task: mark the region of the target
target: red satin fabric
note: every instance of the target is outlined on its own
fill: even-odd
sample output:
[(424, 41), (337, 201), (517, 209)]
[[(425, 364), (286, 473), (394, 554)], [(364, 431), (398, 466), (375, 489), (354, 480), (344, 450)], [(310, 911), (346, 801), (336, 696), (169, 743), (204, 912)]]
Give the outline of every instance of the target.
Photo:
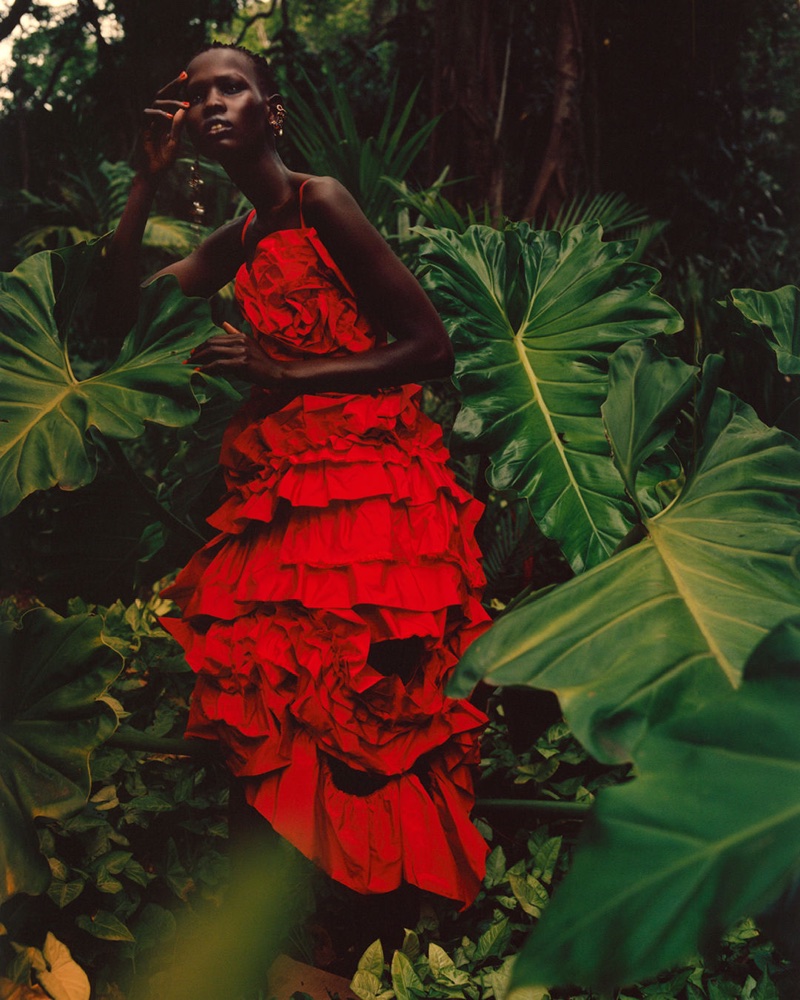
[[(197, 678), (186, 736), (220, 740), (230, 769), (245, 782), (247, 799), (288, 840), (337, 880), (362, 893), (388, 892), (406, 881), (466, 905), (473, 900), (483, 877), (486, 846), (468, 816), (473, 800), (471, 766), (477, 762), (484, 715), (468, 703), (445, 697), (445, 680), (468, 645), (489, 623), (478, 598), (483, 578), (473, 531), (482, 507), (454, 483), (438, 426), (419, 411), (417, 385), (360, 395), (332, 393), (299, 396), (277, 410), (268, 393), (256, 389), (226, 430), (221, 455), (228, 493), (210, 522), (220, 533), (193, 557), (166, 594), (178, 603), (183, 617), (161, 620), (182, 645)], [(237, 274), (236, 291), (243, 312), (274, 358), (360, 353), (382, 339), (359, 312), (353, 294), (312, 228), (273, 232), (259, 244), (254, 261)], [(368, 663), (371, 643), (419, 636), (425, 651), (419, 666), (405, 682), (396, 673), (385, 676)], [(370, 794), (352, 794), (337, 787), (329, 758), (386, 780)]]

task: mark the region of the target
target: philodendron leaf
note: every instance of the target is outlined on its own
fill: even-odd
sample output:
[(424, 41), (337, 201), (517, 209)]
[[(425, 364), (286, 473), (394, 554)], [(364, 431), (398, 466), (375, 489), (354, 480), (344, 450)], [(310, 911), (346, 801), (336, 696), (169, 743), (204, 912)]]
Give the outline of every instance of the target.
[(205, 339), (215, 330), (205, 301), (185, 298), (172, 275), (157, 280), (143, 290), (138, 320), (123, 344), (119, 357), (108, 370), (80, 382), (74, 375), (68, 355), (67, 338), (76, 304), (99, 257), (100, 243), (38, 253), (22, 262), (15, 271), (0, 276), (0, 377), (4, 386), (0, 402), (0, 516), (12, 510), (29, 493), (56, 485), (72, 490), (91, 481), (95, 475), (96, 447), (91, 438), (92, 430), (121, 441), (141, 436), (146, 421), (179, 427), (196, 420), (200, 408), (191, 384), (192, 370), (181, 363), (191, 348)]
[(91, 790), (89, 759), (92, 750), (109, 737), (118, 725), (115, 712), (99, 699), (122, 668), (122, 658), (102, 640), (102, 619), (84, 614), (63, 619), (47, 609), (35, 609), (25, 614), (19, 627), (10, 622), (0, 623), (0, 902), (16, 892), (42, 893), (50, 882), (50, 868), (39, 850), (33, 820), (38, 817), (61, 819), (82, 808)]
[[(800, 574), (796, 557), (800, 548), (800, 498), (796, 487), (800, 445), (792, 436), (761, 424), (752, 409), (720, 389), (708, 417), (696, 463), (677, 499), (663, 513), (643, 522), (646, 538), (594, 569), (512, 610), (471, 646), (457, 668), (450, 694), (465, 695), (479, 679), (498, 684), (522, 684), (555, 690), (575, 735), (599, 760), (629, 760), (647, 727), (711, 700), (739, 683), (744, 663), (759, 640), (800, 605)], [(615, 452), (625, 450), (611, 438)]]
[(647, 978), (714, 945), (739, 918), (758, 915), (794, 878), (800, 859), (800, 758), (800, 617), (781, 625), (756, 647), (749, 661), (741, 689), (649, 733), (637, 753), (637, 777), (628, 784), (599, 792), (595, 809), (586, 824), (571, 869), (520, 954), (513, 970), (517, 983), (580, 983), (598, 990)]
[(676, 358), (666, 358), (659, 353), (652, 342), (628, 342), (620, 347), (611, 358), (609, 374), (609, 395), (601, 410), (609, 438), (613, 441), (613, 460), (624, 482), (626, 490), (642, 515), (643, 511), (636, 494), (636, 477), (644, 462), (660, 447), (668, 443), (674, 435), (676, 417), (692, 389), (697, 369)]
[(760, 328), (763, 338), (776, 354), (779, 371), (785, 374), (800, 374), (800, 287), (787, 285), (773, 291), (765, 292), (749, 289), (734, 289), (729, 293), (732, 303), (746, 319)]
[(454, 429), (460, 439), (491, 457), (490, 481), (497, 489), (512, 489), (526, 497), (541, 531), (558, 542), (576, 572), (606, 560), (636, 520), (619, 477), (610, 460), (599, 410), (608, 390), (608, 357), (624, 342), (679, 330), (683, 323), (674, 308), (651, 292), (659, 272), (629, 260), (633, 247), (631, 243), (603, 242), (597, 223), (575, 227), (564, 233), (535, 231), (522, 222), (502, 232), (476, 225), (460, 236), (449, 230), (421, 230), (429, 241), (421, 255), (426, 284), (452, 338), (456, 356), (456, 375), (464, 400)]

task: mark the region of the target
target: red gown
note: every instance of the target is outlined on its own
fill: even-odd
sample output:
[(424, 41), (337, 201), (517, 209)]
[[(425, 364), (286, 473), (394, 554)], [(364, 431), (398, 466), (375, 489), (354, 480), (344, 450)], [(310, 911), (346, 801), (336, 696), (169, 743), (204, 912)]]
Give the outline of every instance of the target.
[[(247, 800), (290, 842), (338, 881), (362, 893), (390, 892), (404, 881), (466, 905), (475, 897), (484, 872), (486, 845), (468, 816), (474, 800), (470, 767), (477, 762), (484, 715), (471, 704), (444, 696), (445, 680), (468, 645), (489, 623), (478, 597), (483, 580), (473, 531), (482, 507), (453, 481), (439, 427), (419, 411), (419, 386), (410, 385), (363, 394), (327, 393), (301, 395), (282, 405), (257, 388), (226, 428), (221, 454), (228, 493), (209, 523), (220, 533), (196, 553), (167, 592), (183, 613), (162, 623), (181, 644), (197, 677), (186, 736), (220, 740), (230, 770), (244, 781)], [(312, 227), (272, 232), (259, 243), (252, 264), (240, 267), (235, 290), (244, 315), (273, 358), (293, 361), (311, 355), (340, 355), (372, 349), (382, 337), (359, 311), (353, 293)], [(370, 644), (412, 637), (422, 655), (413, 671), (383, 672)]]

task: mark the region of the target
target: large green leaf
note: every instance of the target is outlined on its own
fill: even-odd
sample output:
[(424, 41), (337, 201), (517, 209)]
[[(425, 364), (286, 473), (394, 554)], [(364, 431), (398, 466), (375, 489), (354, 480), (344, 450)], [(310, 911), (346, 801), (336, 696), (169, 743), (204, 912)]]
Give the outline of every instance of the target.
[(758, 327), (765, 341), (775, 352), (779, 369), (784, 374), (800, 374), (800, 287), (787, 285), (773, 291), (765, 292), (745, 288), (733, 289), (730, 293), (732, 303), (747, 320)]
[(64, 619), (44, 608), (27, 612), (19, 626), (9, 622), (0, 624), (0, 902), (17, 892), (40, 893), (46, 889), (51, 876), (46, 860), (40, 855), (33, 821), (37, 817), (62, 819), (84, 806), (90, 791), (89, 754), (117, 728), (116, 714), (108, 705), (97, 700), (123, 668), (120, 656), (102, 640), (102, 619), (83, 614)]
[(117, 361), (106, 371), (79, 382), (72, 370), (66, 346), (74, 311), (97, 267), (100, 243), (37, 254), (23, 262), (14, 272), (0, 276), (0, 374), (3, 384), (0, 413), (0, 516), (11, 510), (29, 493), (55, 485), (71, 490), (92, 481), (96, 471), (96, 447), (90, 437), (93, 431), (121, 440), (139, 437), (147, 421), (178, 427), (195, 421), (200, 408), (191, 385), (192, 370), (181, 364), (191, 348), (211, 335), (214, 327), (205, 301), (183, 297), (176, 280), (168, 275), (144, 289), (138, 320), (123, 344)]
[[(629, 759), (647, 727), (710, 700), (738, 684), (747, 656), (766, 633), (800, 606), (800, 521), (797, 478), (800, 444), (791, 436), (762, 424), (751, 408), (719, 389), (705, 424), (702, 447), (678, 497), (663, 512), (643, 522), (645, 539), (594, 569), (512, 610), (470, 647), (457, 669), (451, 692), (463, 696), (480, 678), (495, 684), (522, 684), (556, 690), (568, 721), (580, 740), (599, 760)], [(619, 411), (626, 409), (631, 392), (620, 377), (607, 405), (614, 452), (626, 451), (619, 435), (641, 440), (645, 431), (624, 424)], [(644, 366), (633, 366), (631, 376), (647, 387), (653, 383)], [(648, 421), (660, 422), (658, 414), (644, 410)], [(663, 404), (672, 408), (674, 394), (667, 392)], [(627, 408), (634, 423), (638, 410)]]
[(629, 342), (618, 349), (612, 359), (609, 375), (609, 399), (600, 407), (609, 437), (614, 443), (613, 460), (623, 480), (628, 495), (643, 513), (637, 494), (636, 481), (640, 469), (657, 449), (668, 444), (674, 436), (677, 416), (693, 387), (693, 377), (697, 370), (678, 359), (662, 357), (651, 342)]
[(743, 687), (701, 710), (650, 732), (637, 755), (638, 777), (628, 784), (600, 792), (569, 872), (517, 960), (513, 974), (518, 983), (579, 983), (599, 989), (636, 981), (655, 974), (712, 946), (739, 918), (758, 915), (796, 875), (800, 853), (800, 618), (780, 626), (755, 649), (747, 666)]
[(659, 273), (628, 259), (633, 248), (629, 243), (602, 242), (600, 226), (592, 222), (564, 233), (535, 231), (523, 222), (502, 232), (476, 225), (460, 236), (451, 231), (422, 230), (430, 241), (421, 253), (426, 283), (452, 338), (457, 357), (456, 374), (464, 398), (454, 431), (466, 444), (491, 456), (490, 482), (497, 489), (512, 489), (526, 497), (541, 531), (558, 541), (576, 572), (606, 560), (634, 522), (634, 513), (611, 461), (599, 411), (608, 389), (608, 357), (624, 342), (676, 331), (683, 325), (674, 308), (651, 292)]

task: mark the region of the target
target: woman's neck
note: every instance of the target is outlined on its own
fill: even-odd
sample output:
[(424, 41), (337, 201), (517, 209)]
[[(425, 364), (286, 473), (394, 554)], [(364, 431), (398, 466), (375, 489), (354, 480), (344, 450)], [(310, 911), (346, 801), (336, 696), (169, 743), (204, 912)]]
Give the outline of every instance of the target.
[(293, 174), (273, 150), (269, 150), (257, 158), (251, 158), (244, 162), (222, 164), (232, 181), (256, 209), (258, 215), (263, 219), (276, 215), (292, 201), (297, 187), (293, 182)]

